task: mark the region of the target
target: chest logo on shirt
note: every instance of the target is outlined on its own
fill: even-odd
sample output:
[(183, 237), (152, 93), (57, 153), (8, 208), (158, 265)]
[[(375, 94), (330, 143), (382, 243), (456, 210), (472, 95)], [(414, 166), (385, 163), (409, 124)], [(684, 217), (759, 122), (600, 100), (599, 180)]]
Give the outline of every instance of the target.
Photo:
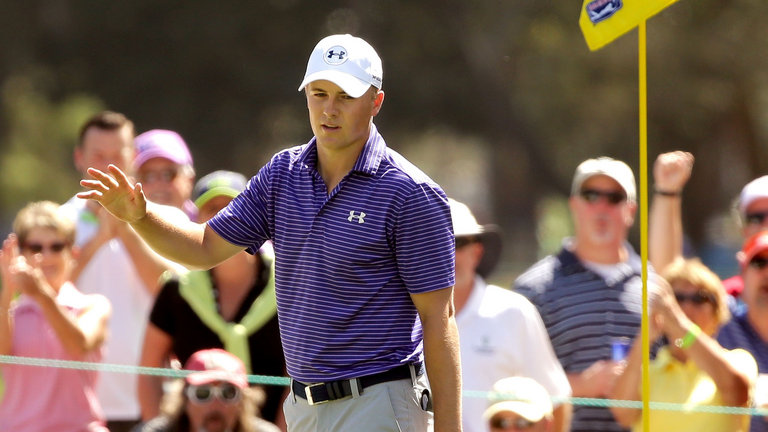
[(367, 214), (361, 211), (357, 212), (353, 210), (350, 210), (349, 215), (350, 216), (346, 219), (351, 222), (355, 221), (356, 219), (359, 224), (364, 224), (364, 218)]

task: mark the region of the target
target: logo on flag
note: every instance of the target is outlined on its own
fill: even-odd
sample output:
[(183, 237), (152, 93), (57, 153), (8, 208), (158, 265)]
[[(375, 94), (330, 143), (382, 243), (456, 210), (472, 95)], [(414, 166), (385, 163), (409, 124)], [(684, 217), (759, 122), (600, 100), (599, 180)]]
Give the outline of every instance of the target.
[(583, 0), (579, 23), (586, 41), (591, 50), (598, 49), (638, 26), (640, 22), (647, 20), (677, 0)]
[(595, 24), (609, 17), (621, 9), (623, 5), (621, 0), (594, 0), (586, 4), (586, 11), (591, 22)]

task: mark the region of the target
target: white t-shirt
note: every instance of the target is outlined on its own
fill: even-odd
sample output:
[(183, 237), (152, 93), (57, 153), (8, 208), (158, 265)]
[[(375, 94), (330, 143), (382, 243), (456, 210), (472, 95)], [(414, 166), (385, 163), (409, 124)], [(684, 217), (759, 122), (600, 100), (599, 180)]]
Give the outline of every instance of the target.
[[(105, 347), (103, 363), (135, 365), (139, 364), (146, 324), (154, 299), (139, 276), (125, 247), (119, 239), (111, 239), (97, 251), (74, 283), (80, 291), (86, 294), (98, 293), (108, 298), (113, 306), (108, 328), (109, 332)], [(97, 395), (107, 420), (134, 420), (140, 417), (137, 390), (137, 376), (133, 374), (101, 371), (97, 387)], [(86, 207), (86, 200), (74, 197), (64, 204), (64, 208), (77, 224), (76, 245), (81, 246), (89, 241), (98, 231), (98, 219)]]
[(536, 308), (524, 297), (512, 291), (493, 285), (488, 285), (478, 277), (468, 300), (456, 317), (459, 332), (462, 378), (464, 395), (462, 402), (463, 431), (468, 432), (488, 432), (488, 425), (481, 416), (490, 403), (481, 394), (490, 391), (497, 380), (512, 376), (526, 376), (534, 379), (542, 385), (553, 398), (569, 398), (572, 391), (566, 376), (554, 353), (546, 329)]

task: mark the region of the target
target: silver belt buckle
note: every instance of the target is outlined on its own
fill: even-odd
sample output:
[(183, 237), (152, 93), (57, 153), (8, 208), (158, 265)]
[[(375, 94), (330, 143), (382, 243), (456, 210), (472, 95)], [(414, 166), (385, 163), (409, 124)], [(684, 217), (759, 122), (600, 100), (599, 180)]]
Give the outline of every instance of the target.
[(304, 389), (305, 394), (308, 405), (312, 406), (326, 403), (330, 402), (327, 400), (316, 402), (313, 399), (311, 391), (311, 388), (316, 387), (323, 386), (326, 384), (322, 383), (317, 383), (315, 384), (307, 385)]

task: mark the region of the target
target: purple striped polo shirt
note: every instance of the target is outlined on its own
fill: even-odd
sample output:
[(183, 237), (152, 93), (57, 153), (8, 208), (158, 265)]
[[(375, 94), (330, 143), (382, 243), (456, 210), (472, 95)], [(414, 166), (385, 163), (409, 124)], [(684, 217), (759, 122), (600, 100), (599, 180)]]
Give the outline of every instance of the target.
[(330, 194), (317, 169), (316, 141), (279, 152), (249, 182), (245, 191), (207, 224), (228, 242), (246, 247), (252, 253), (267, 239), (273, 239), (276, 257), (276, 284), (279, 324), (289, 376), (301, 382), (317, 382), (362, 376), (385, 371), (401, 364), (423, 360), (421, 323), (409, 295), (451, 287), (454, 283), (454, 241), (447, 197), (439, 186), (406, 159), (387, 147), (376, 127), (372, 125), (370, 136), (353, 169)]

